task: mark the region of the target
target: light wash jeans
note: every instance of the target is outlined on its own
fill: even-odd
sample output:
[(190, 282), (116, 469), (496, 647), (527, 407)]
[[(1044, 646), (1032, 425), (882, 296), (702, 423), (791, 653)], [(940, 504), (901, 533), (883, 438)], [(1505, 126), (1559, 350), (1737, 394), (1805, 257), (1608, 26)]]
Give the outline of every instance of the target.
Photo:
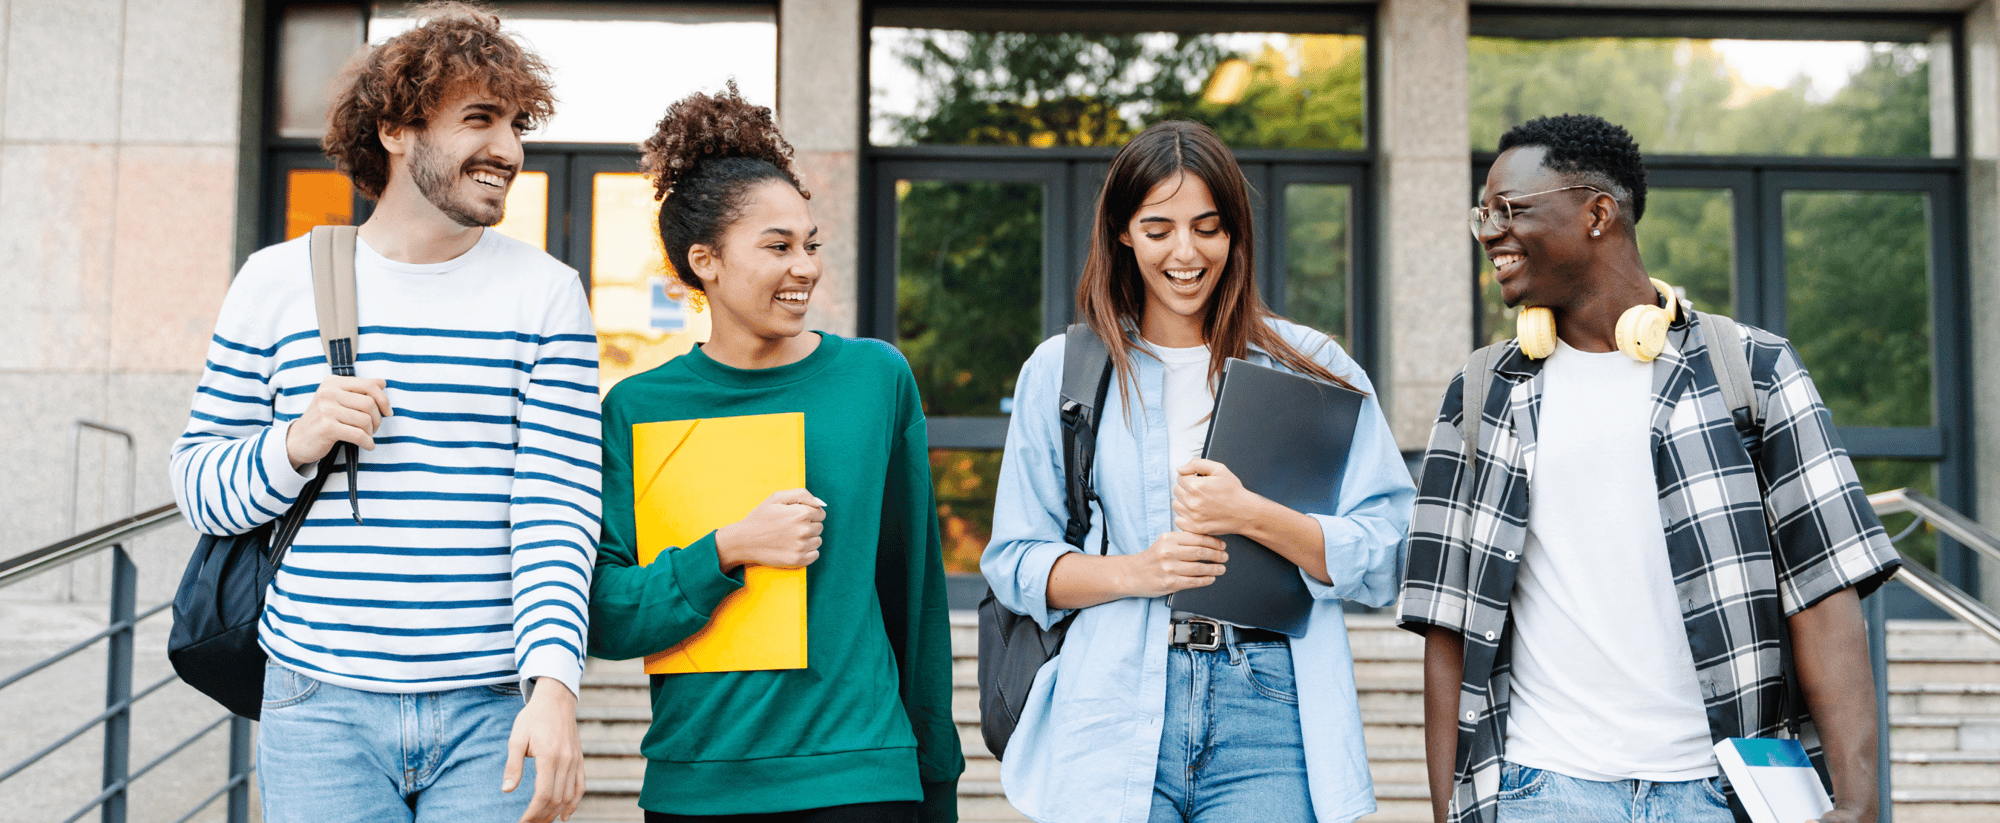
[(1286, 642), (1235, 643), (1211, 652), (1173, 647), (1168, 654), (1167, 696), (1150, 823), (1313, 823), (1291, 651)]
[(513, 720), (524, 705), (519, 686), (513, 683), (413, 694), (363, 692), (321, 682), (272, 662), (266, 670), (258, 747), (257, 777), (265, 823), (515, 823), (527, 809), (534, 791), (533, 761), (527, 759), (520, 785), (511, 793), (502, 793), (501, 786)]
[(1720, 777), (1678, 782), (1659, 782), (1631, 779), (1612, 782), (1589, 781), (1509, 762), (1503, 764), (1497, 816), (1501, 823), (1564, 823), (1582, 821), (1649, 823), (1733, 823), (1733, 816), (1719, 785)]

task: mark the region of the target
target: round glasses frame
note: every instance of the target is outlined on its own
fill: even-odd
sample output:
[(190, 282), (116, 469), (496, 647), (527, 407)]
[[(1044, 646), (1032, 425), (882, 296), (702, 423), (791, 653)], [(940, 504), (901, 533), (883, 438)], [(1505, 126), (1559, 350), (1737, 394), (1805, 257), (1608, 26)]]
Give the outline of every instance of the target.
[(1496, 231), (1504, 231), (1510, 226), (1513, 215), (1513, 201), (1541, 195), (1577, 189), (1585, 189), (1601, 194), (1610, 194), (1601, 189), (1587, 185), (1574, 185), (1565, 187), (1515, 196), (1511, 198), (1495, 194), (1494, 199), (1500, 201), (1501, 207), (1496, 209), (1483, 205), (1471, 206), (1468, 217), (1468, 226), (1475, 239), (1479, 239), (1485, 225), (1491, 224)]

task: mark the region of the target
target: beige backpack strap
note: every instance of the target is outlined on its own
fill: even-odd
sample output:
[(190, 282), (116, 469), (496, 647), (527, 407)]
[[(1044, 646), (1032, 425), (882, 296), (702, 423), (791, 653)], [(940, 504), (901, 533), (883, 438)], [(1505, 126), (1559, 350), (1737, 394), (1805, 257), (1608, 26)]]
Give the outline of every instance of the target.
[(1755, 386), (1750, 373), (1747, 356), (1743, 349), (1739, 325), (1731, 318), (1722, 314), (1702, 313), (1699, 318), (1709, 332), (1705, 336), (1710, 358), (1722, 396), (1731, 410), (1735, 424), (1741, 430), (1754, 430), (1761, 425), (1761, 410), (1758, 404)]
[(332, 372), (344, 376), (353, 376), (358, 328), (354, 275), (356, 226), (319, 226), (312, 229), (310, 244), (315, 303), (322, 343)]
[[(319, 226), (312, 229), (309, 242), (315, 305), (321, 340), (332, 375), (354, 377), (358, 326), (354, 266), (355, 258), (356, 226)], [(322, 477), (338, 463), (345, 463), (351, 514), (357, 524), (363, 523), (358, 504), (358, 449), (354, 444), (342, 442), (336, 444), (319, 465)]]

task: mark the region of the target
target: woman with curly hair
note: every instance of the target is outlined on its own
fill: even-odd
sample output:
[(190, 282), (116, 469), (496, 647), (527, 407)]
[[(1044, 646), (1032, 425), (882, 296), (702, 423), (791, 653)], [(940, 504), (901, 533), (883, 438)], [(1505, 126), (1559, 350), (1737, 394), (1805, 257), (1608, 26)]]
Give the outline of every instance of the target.
[[(644, 168), (657, 184), (660, 236), (673, 272), (712, 312), (711, 338), (684, 356), (618, 383), (603, 404), (605, 522), (591, 599), (591, 655), (623, 660), (669, 650), (705, 627), (725, 597), (741, 588), (746, 565), (807, 569), (807, 668), (657, 675), (651, 678), (653, 721), (641, 748), (648, 762), (639, 802), (649, 823), (733, 818), (762, 821), (952, 821), (962, 758), (951, 716), (949, 631), (938, 527), (931, 493), (926, 427), (912, 374), (899, 352), (884, 343), (806, 331), (806, 309), (822, 278), (819, 232), (770, 109), (745, 103), (732, 82), (722, 94), (695, 94), (671, 105), (644, 147)], [(802, 412), (806, 487), (774, 493), (743, 518), (639, 565), (634, 510), (633, 426), (645, 423)]]
[[(1119, 380), (1101, 408), (1093, 477), (1098, 513), (1080, 548), (1066, 542), (1065, 475), (1058, 408), (1066, 341), (1061, 335), (1041, 344), (1020, 371), (997, 495), (992, 537), (980, 566), (1001, 604), (1047, 627), (1075, 614), (1061, 653), (1039, 673), (1006, 751), (1001, 778), (1010, 802), (1034, 819), (1049, 821), (1246, 821), (1290, 823), (1350, 821), (1374, 809), (1341, 601), (1381, 606), (1394, 600), (1414, 487), (1374, 396), (1365, 397), (1337, 494), (1299, 511), (1249, 491), (1226, 464), (1199, 458), (1218, 376), (1231, 356), (1370, 393), (1367, 375), (1329, 336), (1278, 317), (1256, 296), (1249, 186), (1230, 152), (1207, 126), (1171, 120), (1143, 130), (1114, 156), (1098, 201), (1092, 244), (1079, 285), (1078, 313), (1104, 343)], [(1173, 609), (1171, 594), (1211, 584), (1229, 568), (1226, 534), (1245, 534), (1293, 564), (1314, 601), (1302, 636), (1228, 625)]]

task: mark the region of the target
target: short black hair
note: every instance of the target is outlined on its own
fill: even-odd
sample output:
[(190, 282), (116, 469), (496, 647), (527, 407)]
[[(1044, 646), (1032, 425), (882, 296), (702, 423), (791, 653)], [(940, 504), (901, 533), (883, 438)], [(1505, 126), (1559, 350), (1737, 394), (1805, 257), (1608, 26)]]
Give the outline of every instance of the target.
[(1638, 145), (1626, 129), (1594, 115), (1565, 114), (1532, 119), (1509, 130), (1500, 139), (1498, 150), (1503, 153), (1517, 147), (1544, 147), (1543, 166), (1580, 183), (1605, 187), (1625, 208), (1631, 221), (1628, 228), (1643, 216), (1646, 198), (1646, 172)]

